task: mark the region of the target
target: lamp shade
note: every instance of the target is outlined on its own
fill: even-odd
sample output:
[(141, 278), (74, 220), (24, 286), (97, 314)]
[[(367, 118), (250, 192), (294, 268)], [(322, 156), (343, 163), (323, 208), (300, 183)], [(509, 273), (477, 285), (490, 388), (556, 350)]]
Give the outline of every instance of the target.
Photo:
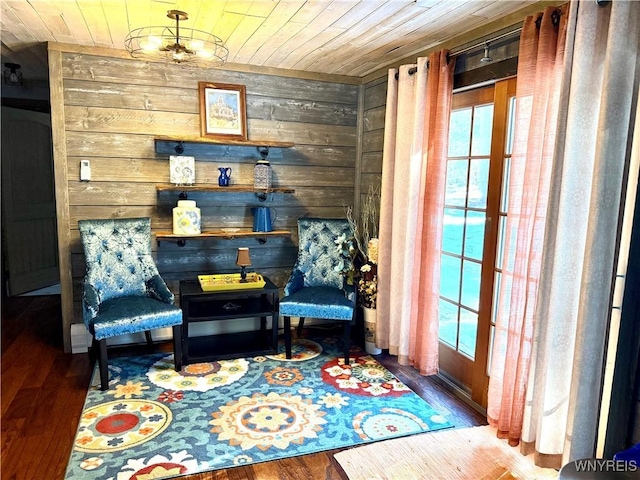
[(251, 264), (250, 256), (248, 247), (239, 247), (237, 251), (237, 256), (236, 265), (241, 266), (250, 266)]

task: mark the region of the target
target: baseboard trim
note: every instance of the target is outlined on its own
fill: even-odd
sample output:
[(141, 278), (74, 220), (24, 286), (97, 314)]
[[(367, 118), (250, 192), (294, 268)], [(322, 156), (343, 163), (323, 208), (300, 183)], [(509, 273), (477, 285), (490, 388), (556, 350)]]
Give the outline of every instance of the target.
[(436, 382), (459, 399), (461, 401), (480, 414), (486, 417), (486, 409), (471, 399), (470, 393), (471, 392), (459, 385), (444, 372), (441, 371), (436, 375), (432, 377)]

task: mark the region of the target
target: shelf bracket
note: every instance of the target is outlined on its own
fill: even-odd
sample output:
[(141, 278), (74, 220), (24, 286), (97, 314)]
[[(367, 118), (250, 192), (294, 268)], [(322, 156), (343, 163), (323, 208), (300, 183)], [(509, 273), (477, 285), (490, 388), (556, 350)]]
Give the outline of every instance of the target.
[(269, 152), (269, 146), (260, 146), (256, 147), (262, 159), (267, 159)]
[[(180, 239), (176, 241), (176, 245), (179, 247), (184, 247), (186, 244), (186, 240), (182, 239)], [(160, 245), (162, 240), (158, 239), (156, 240), (158, 248)]]
[(266, 201), (268, 197), (268, 192), (264, 191), (266, 192), (256, 192), (256, 195), (259, 201), (262, 202)]
[(176, 153), (181, 154), (184, 152), (184, 142), (182, 141), (177, 141), (174, 149)]
[(188, 199), (188, 195), (186, 191), (182, 191), (179, 195), (178, 197), (180, 200), (184, 200)]
[(257, 240), (259, 244), (266, 244), (267, 242), (267, 238), (263, 237), (259, 238), (256, 238), (256, 240)]

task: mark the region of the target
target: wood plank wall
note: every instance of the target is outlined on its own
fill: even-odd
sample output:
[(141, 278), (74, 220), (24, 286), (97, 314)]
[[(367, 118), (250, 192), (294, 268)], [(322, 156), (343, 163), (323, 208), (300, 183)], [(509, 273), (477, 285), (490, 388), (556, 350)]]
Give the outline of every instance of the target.
[(359, 189), (361, 205), (369, 190), (369, 186), (380, 188), (382, 171), (382, 163), (385, 117), (387, 86), (387, 77), (383, 76), (364, 85), (363, 126), (361, 163), (360, 168), (360, 182)]
[[(169, 184), (169, 154), (175, 154), (171, 143), (154, 144), (154, 136), (199, 135), (198, 81), (216, 82), (246, 85), (248, 138), (293, 142), (293, 148), (271, 148), (270, 156), (275, 186), (295, 188), (295, 194), (273, 194), (262, 204), (253, 193), (190, 193), (201, 209), (203, 230), (215, 230), (226, 225), (252, 231), (251, 207), (270, 206), (278, 212), (273, 229), (291, 229), (292, 237), (269, 239), (265, 245), (252, 239), (188, 241), (184, 248), (170, 242), (153, 243), (154, 254), (161, 274), (173, 292), (178, 293), (178, 282), (183, 279), (196, 279), (196, 274), (235, 271), (236, 247), (250, 246), (253, 267), (283, 287), (297, 255), (297, 219), (305, 216), (344, 217), (345, 206), (354, 204), (358, 98), (360, 85), (257, 73), (222, 70), (189, 69), (83, 52), (67, 51), (56, 45), (50, 47), (54, 157), (58, 210), (65, 351), (70, 349), (70, 324), (81, 322), (81, 283), (85, 268), (77, 221), (83, 219), (150, 216), (154, 233), (172, 229), (172, 210), (177, 200), (177, 193), (157, 192), (157, 186)], [(217, 185), (218, 167), (232, 167), (232, 185), (253, 185), (253, 166), (260, 157), (255, 147), (238, 147), (186, 144), (184, 154), (196, 157), (196, 183)], [(80, 160), (90, 160), (93, 179), (89, 182), (79, 182)]]

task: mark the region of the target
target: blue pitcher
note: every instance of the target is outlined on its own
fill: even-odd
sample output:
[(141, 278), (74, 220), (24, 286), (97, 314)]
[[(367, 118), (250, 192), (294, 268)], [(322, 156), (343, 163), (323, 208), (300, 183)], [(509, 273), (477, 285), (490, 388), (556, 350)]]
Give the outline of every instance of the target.
[(223, 187), (225, 186), (229, 186), (230, 182), (230, 177), (232, 170), (230, 167), (219, 167), (220, 175), (218, 179), (218, 182), (219, 186)]
[[(268, 207), (254, 207), (251, 209), (254, 216), (253, 231), (256, 232), (270, 232), (273, 230), (272, 226), (273, 220), (274, 222), (277, 215), (276, 210)], [(271, 213), (273, 209), (274, 214), (274, 218), (272, 219)]]

